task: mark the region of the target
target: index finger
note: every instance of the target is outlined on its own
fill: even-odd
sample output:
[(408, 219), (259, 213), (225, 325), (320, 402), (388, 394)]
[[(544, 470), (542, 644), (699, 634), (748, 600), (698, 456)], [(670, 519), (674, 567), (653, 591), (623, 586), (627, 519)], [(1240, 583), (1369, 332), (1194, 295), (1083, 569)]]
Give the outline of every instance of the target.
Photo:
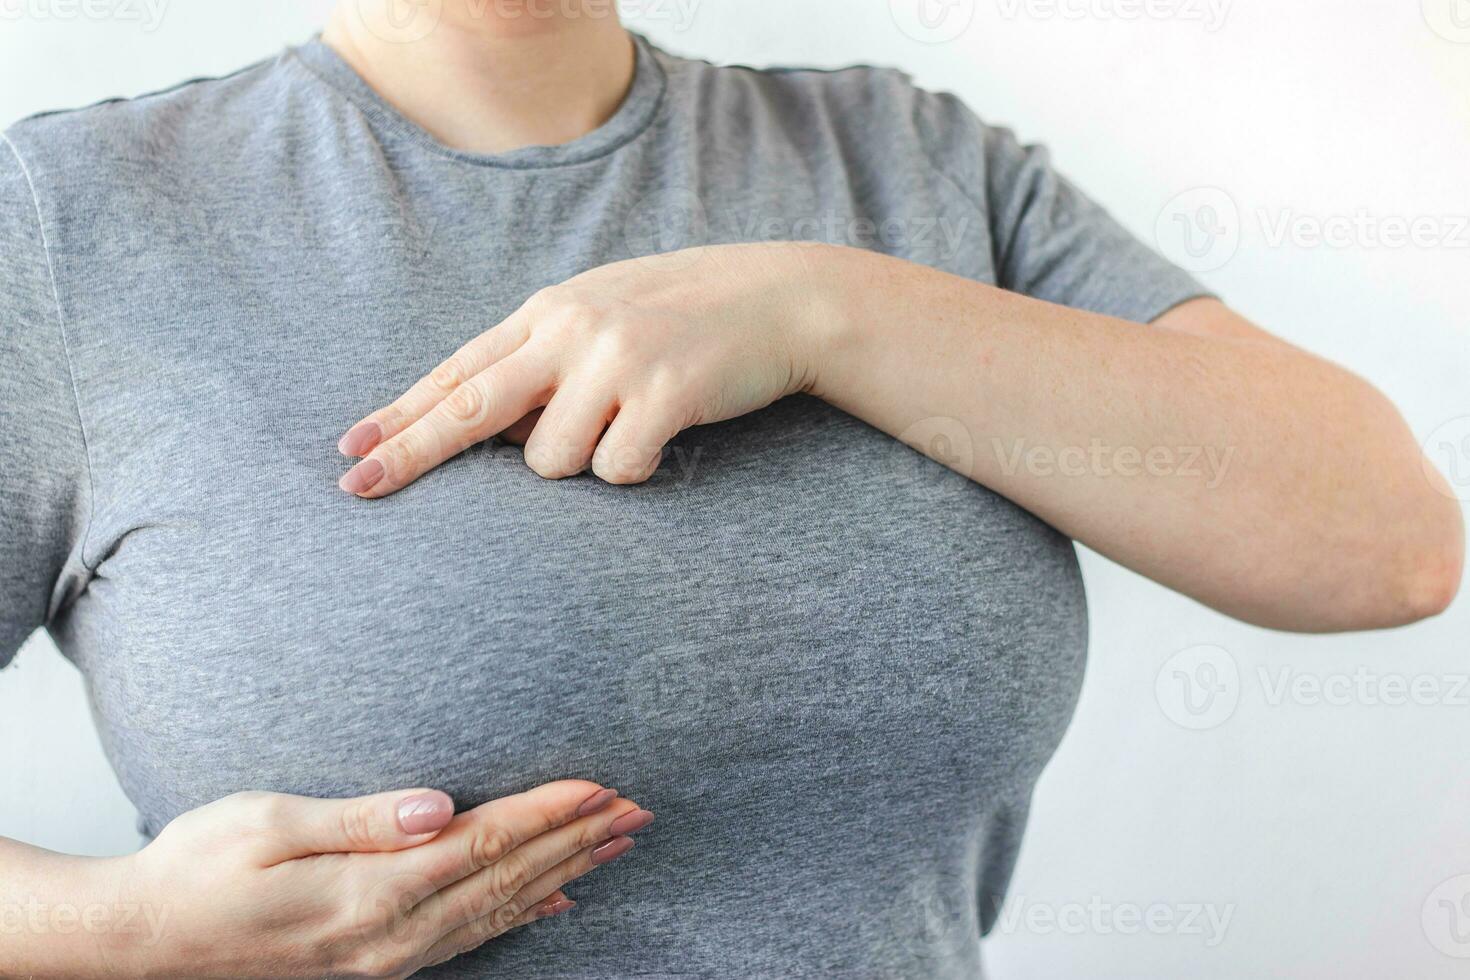
[(518, 350), (529, 337), (528, 319), (519, 311), (467, 343), (413, 385), (395, 401), (373, 412), (351, 427), (339, 441), (338, 448), (343, 455), (361, 457), (382, 443), (398, 435), (441, 403), (469, 379)]
[(524, 843), (580, 818), (606, 809), (617, 797), (617, 791), (584, 780), (562, 780), (541, 785), (525, 792), (493, 800), (459, 815), (430, 844), (394, 855), (411, 866), (410, 873), (422, 875), (438, 890), (491, 866)]
[(548, 365), (527, 347), (460, 384), (453, 394), (399, 434), (376, 447), (340, 480), (341, 489), (367, 499), (379, 498), (395, 492), (466, 449), (495, 435), (543, 404), (556, 379)]

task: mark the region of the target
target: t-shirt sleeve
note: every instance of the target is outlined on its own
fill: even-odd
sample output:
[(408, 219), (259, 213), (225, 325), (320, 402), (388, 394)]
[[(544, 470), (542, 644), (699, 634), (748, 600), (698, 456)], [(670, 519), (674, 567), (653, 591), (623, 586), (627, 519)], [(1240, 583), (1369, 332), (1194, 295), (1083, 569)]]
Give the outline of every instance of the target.
[(51, 621), (66, 600), (58, 584), (70, 562), (81, 563), (81, 545), (90, 499), (83, 433), (36, 203), (24, 164), (10, 141), (0, 136), (0, 669), (7, 665), (30, 634)]
[(1043, 146), (1023, 145), (1010, 130), (987, 125), (952, 95), (929, 95), (919, 114), (933, 162), (984, 212), (990, 233), (997, 284), (1008, 290), (1063, 305), (1146, 324), (1186, 300), (1212, 295), (1192, 277), (1146, 245), (1054, 168), (1049, 151)]

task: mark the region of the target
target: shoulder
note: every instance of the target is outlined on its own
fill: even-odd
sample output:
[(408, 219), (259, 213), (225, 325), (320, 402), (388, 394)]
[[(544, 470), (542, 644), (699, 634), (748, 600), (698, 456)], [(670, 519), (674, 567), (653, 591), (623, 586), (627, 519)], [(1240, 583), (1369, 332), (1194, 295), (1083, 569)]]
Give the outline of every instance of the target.
[(928, 138), (933, 124), (973, 117), (956, 97), (923, 89), (902, 69), (871, 65), (852, 65), (841, 68), (804, 68), (798, 65), (756, 69), (746, 65), (722, 65), (659, 53), (676, 91), (683, 91), (707, 109), (755, 109), (795, 122), (823, 122), (839, 130), (915, 138)]
[(129, 98), (112, 98), (81, 108), (43, 112), (13, 123), (0, 134), (0, 152), (15, 159), (11, 164), (24, 170), (40, 195), (65, 188), (85, 196), (126, 180), (134, 187), (173, 180), (194, 161), (219, 160), (226, 150), (232, 158), (246, 149), (254, 134), (270, 125), (271, 108), (283, 97), (286, 54), (219, 77), (191, 79), (167, 89)]
[(896, 68), (862, 64), (833, 68), (788, 66), (757, 68), (737, 64), (723, 65), (659, 53), (675, 97), (691, 101), (695, 110), (743, 123), (772, 122), (780, 126), (793, 138), (834, 138), (863, 146), (930, 154), (949, 154), (953, 148), (975, 141), (983, 125), (956, 95), (921, 88), (907, 72)]

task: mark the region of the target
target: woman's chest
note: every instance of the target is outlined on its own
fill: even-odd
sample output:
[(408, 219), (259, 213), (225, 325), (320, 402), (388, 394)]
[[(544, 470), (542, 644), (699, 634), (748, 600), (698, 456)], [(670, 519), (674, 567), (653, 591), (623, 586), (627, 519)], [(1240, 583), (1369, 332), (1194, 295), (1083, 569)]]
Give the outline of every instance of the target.
[[(191, 274), (135, 262), (128, 290), (74, 319), (98, 496), (87, 549), (97, 573), (66, 623), (65, 647), (87, 673), (113, 762), (153, 828), (173, 813), (246, 787), (339, 796), (399, 785), (438, 784), (467, 804), (558, 775), (613, 780), (627, 758), (671, 777), (705, 765), (766, 767), (791, 778), (781, 761), (807, 740), (932, 752), (936, 740), (972, 769), (1038, 766), (1030, 738), (1050, 746), (1071, 705), (1085, 639), (1085, 610), (1071, 543), (1012, 505), (821, 402), (799, 396), (742, 419), (681, 434), (647, 485), (615, 488), (588, 476), (551, 484), (526, 469), (517, 448), (491, 443), (473, 448), (392, 498), (364, 502), (339, 491), (338, 435), (540, 288), (598, 262), (712, 240), (798, 236), (745, 227), (753, 212), (737, 192), (681, 214), (663, 199), (618, 210), (488, 205), (471, 217), (404, 212), (400, 222), (369, 211), (337, 222), (385, 221), (381, 244), (341, 234), (346, 246), (313, 250), (323, 215), (289, 224), (263, 213), (257, 235), (282, 246), (272, 257), (229, 236), (190, 260)], [(798, 189), (784, 215), (827, 217), (809, 237), (843, 237), (853, 213)], [(647, 226), (647, 214), (674, 214), (675, 226)]]
[[(467, 452), (394, 497), (364, 502), (335, 488), (343, 464), (327, 438), (308, 452), (303, 439), (241, 424), (222, 441), (196, 416), (162, 424), (135, 491), (112, 504), (110, 553), (71, 616), (67, 646), (87, 673), (114, 759), (135, 800), (156, 819), (245, 787), (342, 796), (398, 785), (438, 784), (467, 804), (561, 774), (613, 780), (630, 758), (646, 769), (765, 764), (810, 743), (954, 753), (968, 770), (1031, 765), (1034, 744), (1052, 745), (1074, 696), (1085, 639), (1085, 606), (1070, 542), (1014, 506), (823, 403), (800, 396), (743, 419), (681, 434), (648, 485), (616, 488), (589, 476), (549, 483), (526, 469), (517, 448), (492, 442)], [(245, 452), (239, 440), (262, 439), (271, 451)]]

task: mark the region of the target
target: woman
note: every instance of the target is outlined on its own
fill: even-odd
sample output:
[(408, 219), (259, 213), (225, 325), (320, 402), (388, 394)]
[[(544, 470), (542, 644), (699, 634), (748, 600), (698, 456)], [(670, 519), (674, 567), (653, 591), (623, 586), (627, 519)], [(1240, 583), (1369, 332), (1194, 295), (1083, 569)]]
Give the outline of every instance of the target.
[[(134, 857), (78, 860), (0, 841), (0, 905), (39, 910), (0, 952), (0, 973), (42, 976), (974, 976), (1023, 831), (1030, 790), (1068, 723), (1084, 665), (1087, 615), (1070, 538), (1231, 615), (1269, 627), (1317, 632), (1394, 626), (1440, 612), (1458, 589), (1464, 531), (1395, 410), (1363, 381), (1263, 333), (1135, 241), (1051, 169), (1046, 155), (886, 70), (752, 72), (670, 57), (622, 30), (608, 5), (446, 2), (430, 24), (421, 5), (340, 6), (320, 39), (226, 78), (22, 122), (7, 131), (0, 182), (0, 461), (0, 661), (43, 624), (86, 676), (106, 748), (152, 842)], [(94, 929), (61, 929), (60, 908), (92, 910)]]

